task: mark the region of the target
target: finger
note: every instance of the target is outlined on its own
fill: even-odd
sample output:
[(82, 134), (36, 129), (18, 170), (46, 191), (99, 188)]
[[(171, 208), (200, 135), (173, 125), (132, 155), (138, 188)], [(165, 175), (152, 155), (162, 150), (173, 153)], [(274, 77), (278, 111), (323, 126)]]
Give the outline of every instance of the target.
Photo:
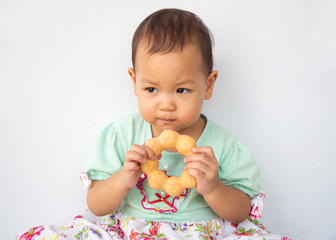
[(205, 173), (204, 172), (199, 170), (200, 169), (193, 168), (189, 168), (191, 169), (185, 169), (185, 171), (186, 171), (192, 176), (197, 179), (196, 180), (198, 183), (199, 179), (201, 179), (205, 177)]
[(203, 154), (207, 155), (212, 156), (214, 157), (214, 153), (212, 148), (208, 146), (201, 146), (197, 147), (194, 147), (192, 150), (193, 153), (199, 154)]
[(156, 159), (156, 156), (153, 150), (147, 146), (145, 145), (143, 145), (144, 148), (146, 152), (148, 158), (153, 159), (153, 160)]
[(154, 159), (152, 160), (156, 159), (155, 153), (147, 146), (145, 144), (141, 145), (133, 144), (131, 148), (132, 149), (135, 151), (137, 151), (142, 154), (147, 158)]
[(154, 160), (156, 157), (154, 153), (151, 149), (144, 145), (133, 144), (130, 149), (130, 151), (133, 151), (138, 153), (142, 155), (145, 159), (150, 158)]
[(136, 161), (137, 162), (144, 163), (147, 159), (147, 157), (142, 154), (138, 153), (140, 152), (132, 151), (128, 151), (125, 155), (125, 163), (128, 162)]
[(138, 164), (135, 162), (128, 162), (128, 163), (124, 165), (125, 169), (129, 171), (136, 171), (140, 169), (139, 164)]
[(145, 157), (147, 156), (146, 151), (144, 147), (145, 146), (142, 146), (137, 144), (133, 144), (130, 149), (130, 151), (134, 152), (138, 152), (136, 153), (140, 154)]
[(213, 165), (213, 164), (210, 159), (209, 156), (208, 156), (204, 154), (194, 154), (192, 155), (191, 155), (185, 158), (184, 160), (186, 164), (193, 162), (201, 162), (206, 165), (209, 166)]
[(208, 165), (218, 165), (218, 163), (213, 150), (211, 147), (205, 146), (201, 146), (203, 147), (196, 147), (192, 150), (195, 154), (193, 155), (203, 155), (207, 156), (206, 160)]
[(210, 171), (210, 167), (202, 162), (198, 161), (192, 161), (194, 162), (189, 162), (189, 163), (185, 165), (184, 169), (187, 170), (196, 170), (203, 173), (204, 174), (208, 173)]

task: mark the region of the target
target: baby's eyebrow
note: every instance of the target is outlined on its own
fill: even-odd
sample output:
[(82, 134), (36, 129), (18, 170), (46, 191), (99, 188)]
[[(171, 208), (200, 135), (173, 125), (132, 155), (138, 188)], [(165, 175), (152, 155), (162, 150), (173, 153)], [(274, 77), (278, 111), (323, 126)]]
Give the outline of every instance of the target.
[(185, 79), (183, 80), (175, 82), (179, 85), (188, 84), (195, 84), (195, 81), (191, 79)]
[[(187, 78), (189, 79), (176, 80), (175, 84), (179, 86), (181, 85), (192, 84), (196, 84), (195, 80), (191, 79)], [(150, 79), (146, 78), (142, 78), (141, 81), (143, 83), (149, 84), (151, 85), (155, 85), (159, 84), (159, 83)]]
[(156, 82), (146, 78), (142, 78), (141, 81), (141, 82), (145, 83), (152, 84), (152, 85), (157, 84)]

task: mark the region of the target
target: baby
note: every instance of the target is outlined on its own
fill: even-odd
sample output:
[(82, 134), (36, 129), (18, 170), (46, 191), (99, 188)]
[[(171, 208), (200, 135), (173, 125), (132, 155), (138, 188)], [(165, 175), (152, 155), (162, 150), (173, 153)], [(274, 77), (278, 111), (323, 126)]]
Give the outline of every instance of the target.
[[(189, 135), (196, 139), (200, 138), (207, 124), (207, 119), (201, 115), (203, 101), (211, 98), (214, 86), (218, 73), (213, 71), (211, 38), (208, 30), (198, 17), (188, 12), (173, 10), (162, 10), (145, 19), (134, 34), (132, 50), (133, 67), (128, 70), (133, 82), (135, 95), (137, 96), (140, 115), (133, 116), (131, 121), (144, 121), (148, 123), (153, 137), (157, 137), (164, 129), (172, 129), (182, 134)], [(194, 155), (184, 159), (186, 171), (196, 178), (197, 184), (195, 198), (199, 199), (202, 195), (202, 206), (207, 204), (213, 218), (212, 210), (222, 218), (234, 222), (240, 222), (248, 217), (250, 209), (250, 196), (240, 189), (228, 186), (221, 181), (218, 175), (218, 163), (211, 144), (209, 142), (206, 146), (193, 149)], [(132, 144), (126, 153), (123, 166), (105, 181), (94, 181), (89, 189), (87, 201), (90, 209), (95, 215), (105, 215), (117, 209), (123, 202), (133, 188), (139, 195), (139, 191), (135, 187), (142, 172), (139, 168), (139, 164), (148, 158), (155, 158), (154, 153), (144, 145), (136, 144)], [(256, 177), (257, 169), (253, 160), (244, 164), (253, 166), (255, 171), (250, 171), (255, 180), (246, 188), (251, 188), (255, 195), (258, 190), (259, 179)], [(130, 135), (142, 136), (143, 140), (147, 138), (145, 128), (138, 131), (127, 126)], [(178, 212), (170, 216), (160, 216), (160, 219), (173, 220), (176, 215), (183, 214), (186, 220), (190, 220), (187, 208), (185, 212)], [(200, 205), (199, 201), (192, 201), (190, 205)], [(128, 205), (123, 212), (134, 210)], [(219, 137), (223, 138), (225, 136), (211, 136), (212, 139)], [(136, 203), (136, 198), (131, 198), (132, 202)]]
[[(132, 55), (133, 67), (128, 70), (138, 102), (139, 112), (123, 119), (112, 123), (105, 129), (93, 147), (87, 159), (85, 176), (90, 180), (87, 196), (87, 203), (90, 211), (76, 217), (73, 223), (63, 228), (42, 227), (36, 230), (36, 237), (50, 237), (58, 235), (62, 239), (152, 239), (250, 239), (284, 239), (279, 236), (271, 234), (260, 224), (249, 216), (251, 209), (251, 198), (260, 199), (260, 180), (259, 169), (249, 150), (229, 132), (222, 127), (214, 123), (202, 113), (203, 101), (211, 99), (218, 74), (213, 68), (212, 36), (209, 30), (197, 15), (187, 11), (175, 9), (164, 9), (153, 13), (140, 24), (135, 32), (132, 43)], [(186, 157), (181, 155), (174, 149), (165, 149), (160, 157), (159, 168), (165, 171), (168, 176), (180, 176), (183, 169), (196, 179), (197, 184), (196, 188), (186, 189), (178, 196), (171, 196), (161, 190), (152, 189), (148, 184), (147, 177), (140, 169), (140, 164), (156, 157), (153, 151), (143, 143), (148, 139), (157, 137), (166, 129), (174, 130), (181, 134), (190, 136), (197, 140), (197, 146), (192, 149), (193, 154)], [(260, 210), (261, 206), (254, 206), (254, 215)]]

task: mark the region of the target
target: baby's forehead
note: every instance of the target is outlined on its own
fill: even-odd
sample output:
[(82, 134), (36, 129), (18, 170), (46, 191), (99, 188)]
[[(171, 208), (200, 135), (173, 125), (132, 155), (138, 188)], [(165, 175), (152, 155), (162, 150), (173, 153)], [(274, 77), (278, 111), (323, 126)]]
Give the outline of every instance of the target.
[(204, 67), (205, 63), (200, 50), (199, 45), (192, 43), (186, 44), (188, 45), (183, 46), (183, 48), (175, 48), (171, 49), (168, 51), (159, 51), (155, 52), (151, 49), (152, 45), (151, 45), (146, 42), (141, 42), (143, 43), (140, 43), (137, 49), (135, 61), (135, 65), (137, 65), (136, 63), (139, 61), (144, 61), (142, 60), (150, 58), (153, 56), (170, 54), (171, 53), (177, 56), (180, 55), (181, 57), (186, 55), (187, 54), (193, 55), (193, 56), (199, 60), (198, 62)]

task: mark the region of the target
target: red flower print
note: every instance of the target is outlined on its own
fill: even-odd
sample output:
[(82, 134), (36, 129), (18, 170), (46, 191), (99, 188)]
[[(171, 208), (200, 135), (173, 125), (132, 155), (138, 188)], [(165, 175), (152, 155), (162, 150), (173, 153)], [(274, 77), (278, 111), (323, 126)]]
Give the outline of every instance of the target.
[(44, 229), (44, 227), (43, 226), (39, 226), (37, 227), (31, 228), (29, 231), (20, 236), (19, 240), (33, 240), (34, 238), (34, 236), (39, 236)]
[(156, 223), (152, 222), (151, 225), (152, 228), (150, 229), (149, 230), (151, 236), (157, 236), (157, 233), (161, 225), (160, 223)]
[(130, 236), (130, 240), (137, 240), (137, 236), (140, 234), (136, 232), (134, 232), (134, 228), (133, 230), (132, 228)]

